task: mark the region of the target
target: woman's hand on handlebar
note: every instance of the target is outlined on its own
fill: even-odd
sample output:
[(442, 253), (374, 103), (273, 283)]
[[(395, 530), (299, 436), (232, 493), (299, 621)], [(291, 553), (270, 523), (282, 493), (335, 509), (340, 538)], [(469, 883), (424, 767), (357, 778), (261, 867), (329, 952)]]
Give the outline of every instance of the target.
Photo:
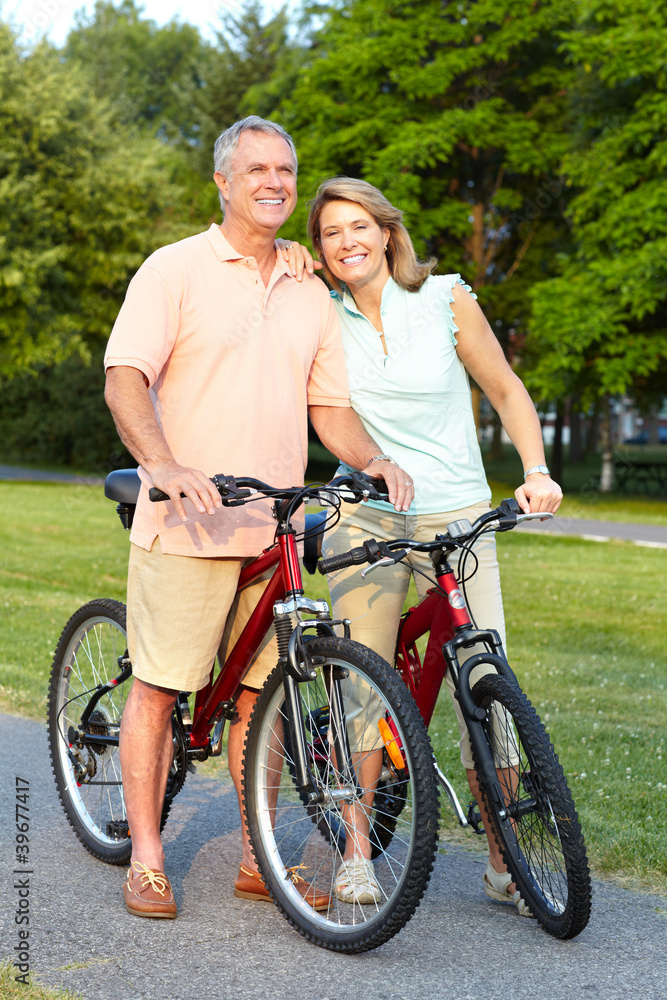
[(524, 513), (556, 513), (561, 503), (563, 496), (560, 486), (547, 475), (539, 473), (534, 473), (527, 478), (524, 484), (515, 490), (515, 496), (519, 505)]
[(187, 522), (188, 518), (181, 496), (183, 494), (190, 499), (198, 513), (214, 514), (217, 509), (222, 507), (222, 500), (217, 488), (211, 480), (198, 470), (182, 466), (174, 461), (151, 469), (149, 473), (154, 486), (163, 491), (174, 504), (175, 509), (181, 521)]
[(393, 462), (385, 460), (379, 460), (371, 463), (362, 470), (363, 474), (373, 477), (381, 477), (385, 482), (389, 499), (397, 512), (407, 512), (414, 498), (414, 485), (411, 476)]

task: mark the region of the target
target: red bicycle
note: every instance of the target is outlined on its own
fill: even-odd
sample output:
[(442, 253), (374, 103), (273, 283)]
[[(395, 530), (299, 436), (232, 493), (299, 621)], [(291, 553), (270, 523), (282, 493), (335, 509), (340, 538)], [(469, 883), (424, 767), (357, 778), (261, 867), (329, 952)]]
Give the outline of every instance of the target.
[[(238, 588), (248, 586), (273, 568), (273, 577), (233, 649), (191, 704), (187, 691), (179, 694), (172, 719), (173, 757), (162, 815), (163, 826), (172, 802), (196, 762), (221, 753), (225, 722), (231, 719), (244, 674), (270, 627), (276, 628), (280, 660), (260, 693), (249, 727), (244, 762), (246, 812), (257, 860), (272, 897), (289, 921), (309, 940), (336, 951), (361, 952), (385, 942), (406, 924), (422, 897), (433, 866), (438, 826), (438, 787), (426, 728), (399, 675), (375, 654), (349, 639), (349, 627), (331, 620), (327, 603), (304, 596), (293, 515), (308, 499), (334, 507), (342, 494), (349, 501), (377, 495), (373, 480), (360, 476), (342, 477), (326, 487), (276, 489), (255, 480), (218, 476), (213, 479), (226, 506), (273, 498), (276, 523), (275, 542), (243, 570)], [(122, 716), (133, 670), (126, 647), (125, 606), (105, 599), (88, 602), (69, 619), (60, 638), (51, 670), (48, 711), (48, 736), (57, 789), (70, 824), (88, 852), (110, 864), (127, 864), (131, 852), (118, 749)], [(363, 809), (368, 817), (380, 899), (370, 904), (344, 903), (336, 896), (335, 879), (347, 838), (355, 835), (354, 810)], [(106, 477), (105, 494), (116, 501), (123, 526), (130, 527), (140, 488), (136, 470), (121, 470)], [(314, 571), (318, 545), (327, 515), (306, 515), (305, 559)], [(325, 893), (331, 897), (327, 910), (316, 912), (294, 885), (297, 876), (312, 887), (311, 897)], [(383, 768), (379, 783), (364, 787), (364, 760), (380, 751)], [(372, 710), (359, 711), (359, 693)], [(154, 489), (151, 500), (168, 499)], [(346, 632), (343, 638), (334, 633), (336, 624)]]
[[(421, 543), (403, 539), (380, 543), (371, 538), (355, 549), (318, 562), (320, 572), (327, 573), (357, 564), (371, 564), (364, 574), (404, 559), (410, 549), (430, 553), (435, 580), (424, 599), (402, 616), (394, 663), (415, 700), (425, 724), (429, 725), (446, 671), (450, 672), (470, 737), (479, 785), (505, 862), (525, 902), (545, 930), (558, 938), (573, 938), (588, 924), (591, 905), (591, 882), (582, 831), (562, 767), (540, 719), (520, 687), (506, 657), (498, 632), (476, 627), (468, 608), (465, 593), (465, 563), (475, 538), (487, 531), (509, 531), (526, 519), (552, 517), (543, 513), (523, 514), (515, 500), (509, 498), (471, 524), (464, 519), (453, 522), (431, 542)], [(448, 778), (436, 767), (437, 774), (461, 825), (483, 832), (474, 802), (466, 815)], [(447, 556), (457, 549), (464, 550), (458, 583)], [(483, 664), (491, 670), (471, 687), (471, 671)], [(468, 647), (483, 643), (487, 651), (458, 660)], [(423, 661), (417, 647), (417, 640), (429, 633)]]

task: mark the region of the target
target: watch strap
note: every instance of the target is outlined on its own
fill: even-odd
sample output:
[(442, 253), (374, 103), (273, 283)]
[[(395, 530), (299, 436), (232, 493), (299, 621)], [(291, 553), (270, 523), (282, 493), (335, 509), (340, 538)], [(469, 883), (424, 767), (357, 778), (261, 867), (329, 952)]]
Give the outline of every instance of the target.
[(530, 475), (534, 473), (540, 473), (544, 475), (549, 475), (550, 471), (546, 465), (537, 465), (539, 466), (532, 467), (525, 471), (524, 472), (524, 480)]

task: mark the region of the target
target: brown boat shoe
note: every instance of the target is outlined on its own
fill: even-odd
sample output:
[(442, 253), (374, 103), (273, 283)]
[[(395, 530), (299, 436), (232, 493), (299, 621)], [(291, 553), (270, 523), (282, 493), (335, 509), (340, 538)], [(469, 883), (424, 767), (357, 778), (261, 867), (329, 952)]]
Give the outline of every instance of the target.
[[(260, 874), (249, 870), (241, 863), (238, 877), (235, 883), (235, 897), (252, 900), (263, 901), (272, 901), (270, 894)], [(290, 871), (290, 876), (295, 886), (308, 904), (315, 910), (319, 911), (328, 909), (331, 904), (331, 897), (325, 893), (319, 893), (294, 871)]]
[(128, 870), (127, 879), (123, 887), (123, 892), (127, 910), (134, 915), (151, 918), (175, 919), (177, 912), (177, 908), (169, 880), (163, 872), (150, 869), (140, 862), (133, 862)]

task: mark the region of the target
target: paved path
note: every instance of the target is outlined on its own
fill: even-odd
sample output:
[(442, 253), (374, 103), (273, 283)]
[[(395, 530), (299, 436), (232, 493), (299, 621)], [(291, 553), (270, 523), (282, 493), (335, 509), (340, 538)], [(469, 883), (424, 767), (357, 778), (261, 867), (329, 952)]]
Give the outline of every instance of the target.
[(515, 531), (536, 531), (557, 536), (576, 535), (587, 540), (600, 541), (608, 541), (612, 539), (631, 541), (639, 545), (654, 547), (667, 548), (667, 502), (665, 508), (665, 526), (660, 525), (619, 522), (574, 518), (559, 515), (550, 522), (536, 521), (523, 522)]
[(17, 941), (15, 877), (10, 867), (13, 850), (15, 775), (29, 780), (31, 829), (30, 934), (31, 969), (48, 985), (72, 988), (87, 1000), (188, 1000), (198, 996), (229, 1000), (575, 1000), (663, 1000), (667, 995), (667, 898), (639, 894), (597, 881), (591, 923), (575, 941), (561, 942), (549, 937), (533, 922), (520, 917), (511, 906), (491, 902), (480, 890), (485, 858), (476, 851), (443, 845), (426, 896), (414, 917), (401, 933), (378, 950), (359, 956), (340, 956), (312, 946), (299, 936), (272, 905), (234, 899), (233, 884), (240, 855), (239, 818), (232, 785), (192, 776), (174, 803), (165, 831), (168, 866), (181, 912), (176, 922), (140, 920), (126, 912), (120, 895), (124, 871), (96, 861), (78, 844), (64, 816), (50, 771), (44, 725), (28, 720), (0, 715), (0, 828), (5, 847), (0, 853), (0, 954), (10, 955)]
[(101, 485), (105, 482), (103, 477), (92, 475), (85, 476), (30, 469), (22, 467), (7, 465), (0, 465), (0, 481), (26, 481), (49, 482), (58, 482), (89, 485)]

